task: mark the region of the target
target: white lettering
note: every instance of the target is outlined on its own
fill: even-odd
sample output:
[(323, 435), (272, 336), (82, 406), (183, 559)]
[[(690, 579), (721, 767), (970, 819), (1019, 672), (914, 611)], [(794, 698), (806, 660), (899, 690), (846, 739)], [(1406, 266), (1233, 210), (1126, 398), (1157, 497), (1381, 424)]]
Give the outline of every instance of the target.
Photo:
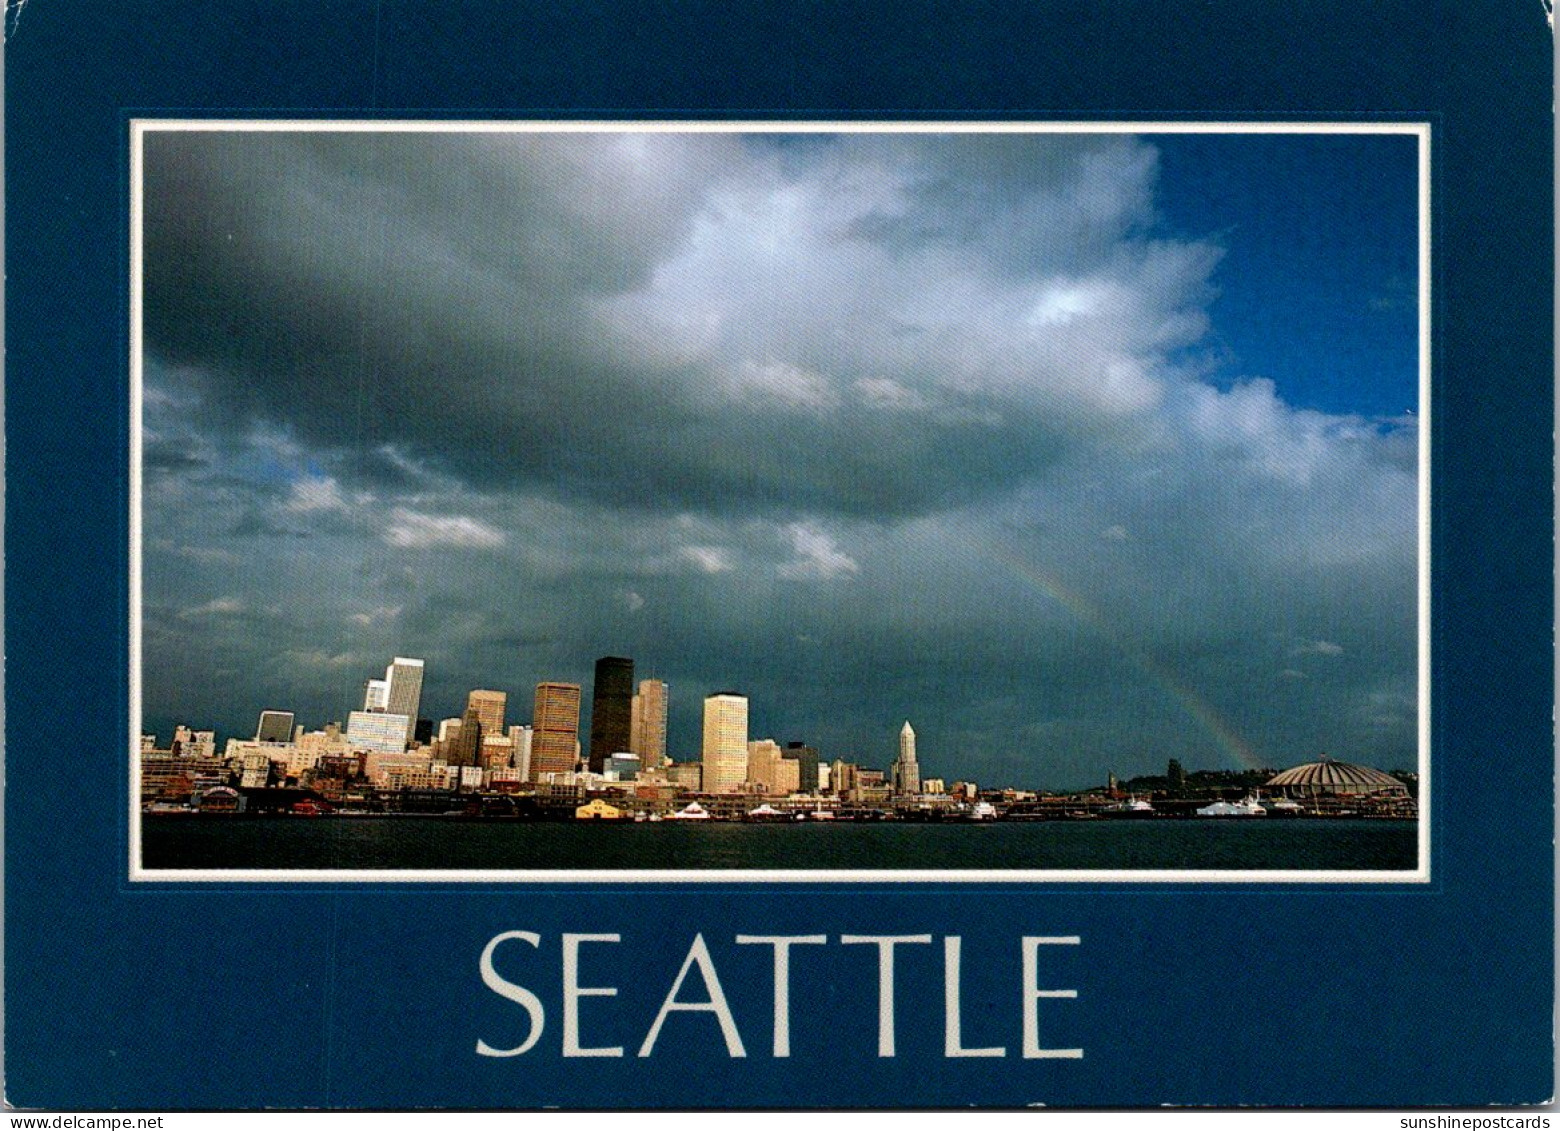
[(1045, 937), (1039, 936), (1025, 936), (1022, 941), (1023, 995), (1023, 1057), (1027, 1059), (1048, 1058), (1083, 1058), (1082, 1048), (1058, 1049), (1039, 1048), (1037, 1000), (1044, 998), (1075, 999), (1079, 995), (1075, 989), (1037, 990), (1038, 947), (1042, 945), (1080, 945), (1080, 936)]
[(813, 945), (827, 944), (827, 937), (822, 935), (794, 936), (761, 936), (739, 935), (735, 937), (736, 944), (770, 944), (774, 950), (773, 1056), (777, 1058), (790, 1057), (789, 996), (789, 951), (792, 944)]
[(927, 934), (911, 936), (868, 936), (846, 935), (840, 938), (841, 944), (877, 944), (879, 952), (879, 1021), (878, 1054), (882, 1059), (895, 1057), (894, 998), (894, 947), (898, 944), (931, 944), (932, 936)]
[(598, 996), (608, 997), (617, 996), (616, 987), (583, 987), (578, 984), (580, 944), (588, 942), (616, 943), (621, 941), (619, 934), (574, 934), (566, 933), (562, 936), (563, 978), (563, 1057), (620, 1057), (624, 1055), (622, 1046), (587, 1048), (580, 1045), (579, 998)]
[(496, 1049), (479, 1038), (476, 1044), (476, 1054), (488, 1057), (510, 1057), (522, 1055), (533, 1047), (541, 1036), (544, 1025), (544, 1009), (538, 997), (526, 988), (510, 982), (497, 973), (493, 964), (493, 955), (499, 944), (512, 939), (519, 939), (539, 948), (540, 935), (524, 931), (509, 931), (497, 935), (488, 942), (481, 954), (480, 967), (482, 982), (490, 989), (501, 996), (522, 1006), (529, 1015), (530, 1031), (522, 1044), (509, 1049)]
[(961, 956), (962, 938), (958, 936), (947, 936), (944, 941), (945, 951), (945, 1058), (1006, 1057), (1006, 1047), (963, 1048), (962, 1043), (961, 1000)]
[[(701, 934), (696, 934), (687, 956), (638, 1053), (638, 1057), (649, 1057), (668, 1014), (672, 1012), (709, 1012), (715, 1014), (723, 1035), (729, 1056), (736, 1058), (746, 1057), (745, 1051), (707, 948)], [(690, 970), (694, 965), (698, 966), (710, 999), (702, 1002), (682, 1002), (678, 1000), (678, 994)]]

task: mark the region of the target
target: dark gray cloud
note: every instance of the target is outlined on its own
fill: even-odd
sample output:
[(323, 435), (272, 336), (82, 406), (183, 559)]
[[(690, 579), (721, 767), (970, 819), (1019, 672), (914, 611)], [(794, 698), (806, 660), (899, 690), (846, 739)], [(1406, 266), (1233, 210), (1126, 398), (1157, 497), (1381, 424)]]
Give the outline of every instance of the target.
[(1414, 424), (1295, 411), (1263, 380), (1205, 382), (1178, 359), (1206, 341), (1220, 247), (1157, 230), (1154, 148), (1125, 137), (291, 134), (151, 133), (146, 146), (146, 694), (148, 719), (245, 727), (262, 707), (289, 706), (312, 726), (343, 715), (393, 653), (428, 659), (427, 713), (457, 714), (471, 686), (506, 687), (522, 720), (540, 678), (587, 680), (596, 655), (626, 654), (673, 685), (673, 752), (693, 755), (701, 696), (734, 685), (752, 695), (754, 730), (886, 764), (902, 718), (914, 719), (931, 773), (1073, 783), (1161, 766), (1300, 761), (1320, 749), (1395, 765), (1414, 759)]

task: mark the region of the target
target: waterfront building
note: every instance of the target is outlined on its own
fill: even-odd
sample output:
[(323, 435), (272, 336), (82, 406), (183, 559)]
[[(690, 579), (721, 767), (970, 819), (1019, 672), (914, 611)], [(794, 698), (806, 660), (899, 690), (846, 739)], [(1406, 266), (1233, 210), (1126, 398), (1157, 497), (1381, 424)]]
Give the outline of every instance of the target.
[(217, 785), (197, 793), (192, 799), (194, 806), (204, 812), (225, 812), (232, 813), (241, 812), (244, 808), (243, 796), (237, 790), (225, 785)]
[(638, 755), (645, 770), (658, 768), (666, 762), (666, 736), (668, 701), (668, 686), (660, 679), (648, 679), (640, 682), (638, 692), (633, 698), (631, 710), (631, 729), (629, 750)]
[(612, 754), (629, 750), (634, 663), (629, 657), (600, 657), (595, 664), (591, 717), (589, 767), (592, 772), (601, 772), (605, 762)]
[(155, 749), (142, 751), (140, 766), (139, 796), (142, 803), (159, 798), (177, 801), (187, 800), (202, 782), (208, 788), (212, 785), (223, 784), (231, 777), (231, 771), (227, 760), (214, 757), (196, 759), (171, 756), (169, 751)]
[(612, 805), (600, 798), (595, 798), (583, 805), (577, 807), (575, 811), (575, 819), (606, 819), (611, 820), (622, 819), (625, 815), (621, 809)]
[(525, 776), (516, 768), (497, 768), (489, 771), (486, 776), (489, 788), (499, 792), (517, 792), (521, 784), (525, 781)]
[(918, 794), (921, 788), (919, 768), (916, 751), (916, 735), (907, 719), (900, 733), (899, 744), (899, 756), (891, 768), (891, 779), (892, 793), (897, 796)]
[(380, 711), (354, 711), (349, 714), (346, 741), (350, 749), (388, 753), (405, 750), (407, 743), (407, 734), (410, 721), (406, 716)]
[(703, 790), (708, 793), (733, 793), (739, 791), (746, 777), (748, 753), (748, 699), (737, 692), (720, 692), (705, 698), (704, 706), (702, 758), (703, 770)]
[(944, 779), (938, 778), (927, 778), (922, 783), (922, 793), (926, 795), (943, 795), (946, 791), (946, 785)]
[(817, 782), (812, 792), (816, 794), (822, 794), (831, 790), (832, 774), (831, 764), (819, 762), (816, 766)]
[(474, 709), (481, 727), (481, 732), (484, 737), (504, 734), (507, 696), (505, 692), (492, 690), (474, 690), (469, 693), (467, 707), (469, 711)]
[(814, 793), (819, 790), (819, 750), (805, 743), (793, 741), (788, 743), (784, 753), (785, 758), (795, 760), (798, 764), (798, 773), (799, 789), (805, 792)]
[(265, 710), (260, 713), (255, 741), (281, 743), (290, 742), (293, 738), (294, 716), (292, 712), (272, 710)]
[(543, 682), (536, 686), (531, 754), (531, 780), (542, 780), (544, 774), (573, 773), (578, 759), (579, 744), (578, 737), (581, 690), (580, 685), (554, 682)]

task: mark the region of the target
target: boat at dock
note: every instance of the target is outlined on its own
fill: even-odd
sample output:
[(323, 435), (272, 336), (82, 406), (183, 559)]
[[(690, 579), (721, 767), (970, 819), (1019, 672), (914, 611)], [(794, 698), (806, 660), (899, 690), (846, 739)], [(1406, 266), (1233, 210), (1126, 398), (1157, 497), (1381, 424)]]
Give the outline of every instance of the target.
[(1101, 816), (1113, 819), (1146, 819), (1158, 816), (1158, 811), (1147, 801), (1133, 797), (1104, 807), (1099, 810)]
[(1257, 798), (1249, 796), (1237, 802), (1217, 801), (1208, 806), (1195, 810), (1197, 816), (1218, 818), (1231, 817), (1262, 817), (1267, 815), (1267, 811)]

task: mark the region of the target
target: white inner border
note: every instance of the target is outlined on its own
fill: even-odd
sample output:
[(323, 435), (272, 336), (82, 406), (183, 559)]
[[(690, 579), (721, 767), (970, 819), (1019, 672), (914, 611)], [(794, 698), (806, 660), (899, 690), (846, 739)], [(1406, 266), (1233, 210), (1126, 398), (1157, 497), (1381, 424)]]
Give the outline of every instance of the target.
[[(130, 453), (129, 700), (130, 704), (129, 873), (130, 881), (325, 882), (601, 883), (605, 884), (762, 882), (911, 884), (936, 882), (1069, 883), (1130, 882), (1428, 883), (1430, 876), (1430, 658), (1429, 649), (1430, 507), (1430, 127), (1428, 123), (1283, 122), (1279, 123), (1084, 122), (584, 121), (415, 121), (285, 120), (249, 121), (136, 119), (130, 122)], [(1418, 139), (1418, 357), (1419, 365), (1418, 446), (1418, 866), (1412, 870), (1018, 870), (662, 869), (627, 872), (580, 869), (480, 870), (148, 869), (141, 867), (139, 784), (142, 674), (141, 670), (143, 243), (143, 139), (148, 132), (491, 133), (795, 133), (1274, 134), (1410, 135)]]

